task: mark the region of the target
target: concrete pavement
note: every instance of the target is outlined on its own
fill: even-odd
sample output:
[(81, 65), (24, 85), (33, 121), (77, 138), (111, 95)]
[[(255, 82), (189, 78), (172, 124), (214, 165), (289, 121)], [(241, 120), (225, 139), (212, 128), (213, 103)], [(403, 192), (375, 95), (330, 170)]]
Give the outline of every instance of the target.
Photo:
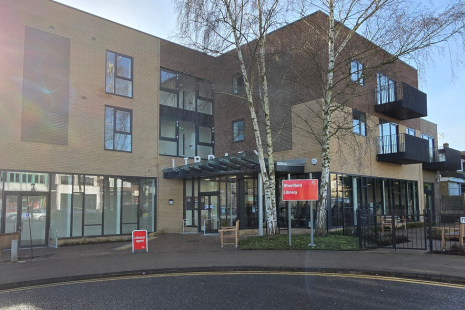
[(149, 241), (149, 252), (132, 254), (130, 244), (126, 242), (61, 247), (57, 249), (51, 248), (34, 248), (35, 259), (28, 259), (31, 250), (23, 249), (19, 250), (20, 263), (9, 263), (9, 252), (5, 252), (0, 262), (0, 289), (31, 285), (113, 276), (147, 273), (217, 270), (298, 270), (376, 274), (465, 283), (465, 257), (461, 256), (430, 254), (415, 250), (387, 250), (383, 249), (363, 251), (273, 250), (263, 251), (239, 250), (232, 246), (221, 248), (218, 235), (204, 236), (200, 234), (163, 234)]

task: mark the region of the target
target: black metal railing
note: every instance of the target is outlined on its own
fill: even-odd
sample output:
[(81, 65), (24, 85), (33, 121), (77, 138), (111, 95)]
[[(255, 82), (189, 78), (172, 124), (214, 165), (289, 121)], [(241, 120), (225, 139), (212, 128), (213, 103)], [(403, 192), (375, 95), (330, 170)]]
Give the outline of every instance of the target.
[(427, 95), (415, 88), (403, 82), (397, 82), (391, 83), (382, 86), (378, 86), (375, 91), (376, 97), (376, 103), (375, 108), (376, 112), (382, 113), (401, 120), (416, 118), (427, 116)]
[(424, 212), (402, 210), (396, 210), (383, 215), (375, 213), (369, 210), (359, 210), (357, 213), (357, 229), (361, 248), (381, 248), (379, 247), (398, 249), (412, 249), (427, 250), (429, 244), (427, 236), (427, 230), (432, 225), (430, 222), (431, 216)]
[(428, 163), (430, 160), (428, 146), (428, 141), (424, 139), (403, 133), (401, 134), (397, 134), (378, 137), (377, 144), (377, 160), (380, 161), (403, 164)]
[(442, 171), (453, 171), (461, 169), (461, 152), (457, 150), (447, 147), (442, 148), (429, 148), (429, 153), (430, 159), (429, 163), (425, 163), (423, 166), (424, 169)]
[(405, 135), (407, 134), (392, 134), (394, 135), (390, 135), (382, 136), (378, 137), (377, 146), (378, 154), (390, 154), (394, 153), (405, 152)]

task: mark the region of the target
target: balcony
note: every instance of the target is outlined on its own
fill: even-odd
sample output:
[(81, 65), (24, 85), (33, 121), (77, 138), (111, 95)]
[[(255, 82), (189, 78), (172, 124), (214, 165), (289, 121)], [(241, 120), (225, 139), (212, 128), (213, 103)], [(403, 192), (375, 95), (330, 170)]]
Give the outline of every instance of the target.
[(427, 95), (415, 88), (403, 82), (397, 82), (384, 87), (380, 87), (376, 89), (376, 100), (375, 111), (400, 120), (413, 119), (427, 116)]
[(399, 164), (406, 164), (429, 163), (430, 161), (428, 141), (424, 139), (410, 135), (404, 134), (396, 134), (380, 137), (378, 137), (377, 146), (377, 161), (387, 162)]
[(423, 163), (423, 169), (437, 171), (456, 171), (461, 169), (461, 152), (457, 150), (447, 147), (440, 149), (434, 148), (430, 148), (430, 163)]

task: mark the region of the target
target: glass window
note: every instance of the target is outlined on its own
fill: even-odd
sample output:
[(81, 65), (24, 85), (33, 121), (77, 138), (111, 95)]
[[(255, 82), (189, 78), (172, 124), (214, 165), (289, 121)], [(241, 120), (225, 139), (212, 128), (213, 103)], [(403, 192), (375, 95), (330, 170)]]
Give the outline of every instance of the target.
[(186, 74), (178, 73), (165, 69), (160, 69), (160, 125), (159, 154), (162, 155), (186, 157), (203, 156), (212, 154), (213, 148), (213, 90), (212, 84), (202, 79), (191, 76)]
[(72, 237), (81, 237), (82, 235), (82, 231), (83, 199), (83, 194), (81, 193), (74, 193), (72, 196), (72, 207), (73, 211), (72, 222)]
[(428, 141), (429, 152), (430, 158), (430, 162), (434, 162), (434, 138), (431, 136), (425, 134), (421, 134), (421, 138), (422, 138)]
[(161, 137), (172, 138), (176, 138), (176, 121), (164, 119), (160, 119), (160, 129)]
[(140, 228), (138, 229), (145, 230), (151, 232), (155, 231), (155, 223), (154, 218), (155, 212), (156, 190), (156, 179), (141, 179), (140, 190), (141, 190), (140, 201), (140, 207), (139, 218)]
[(396, 83), (394, 80), (387, 77), (380, 73), (378, 73), (377, 76), (377, 85), (378, 89), (377, 102), (379, 104), (384, 104), (388, 102), (391, 102), (396, 101), (396, 93), (395, 86), (396, 88)]
[(416, 132), (415, 129), (414, 129), (407, 127), (406, 132), (409, 136), (410, 135), (415, 136)]
[(398, 124), (385, 121), (380, 118), (379, 127), (379, 148), (378, 150), (379, 154), (397, 153), (398, 147), (397, 138), (398, 128)]
[(360, 84), (360, 85), (364, 85), (363, 68), (364, 68), (363, 64), (358, 61), (354, 60), (351, 63), (351, 80)]
[(242, 75), (243, 74), (241, 74), (234, 77), (233, 78), (233, 94), (242, 95), (240, 94), (245, 94), (245, 88), (244, 79)]
[(209, 99), (212, 97), (212, 85), (209, 83), (201, 81), (200, 83), (199, 81), (199, 97), (201, 97)]
[(180, 74), (179, 77), (179, 96), (180, 108), (186, 110), (195, 111), (196, 99), (196, 87), (195, 78), (186, 75)]
[(124, 226), (126, 224), (137, 224), (138, 213), (139, 191), (139, 182), (138, 178), (125, 178), (123, 181), (123, 203), (122, 208), (123, 206), (122, 214), (123, 234), (125, 233)]
[(178, 89), (177, 88), (177, 74), (175, 73), (173, 73), (163, 69), (161, 69), (160, 72), (160, 83), (161, 83), (160, 87), (163, 88), (174, 90)]
[(107, 51), (106, 64), (106, 92), (109, 93), (123, 96), (132, 98), (132, 63), (133, 59), (130, 57), (121, 55), (113, 52)]
[(198, 112), (200, 113), (209, 114), (207, 115), (212, 115), (212, 102), (199, 99), (197, 100), (198, 106)]
[(163, 105), (172, 107), (177, 108), (177, 95), (174, 93), (172, 93), (164, 91), (160, 91), (160, 104)]
[(180, 121), (179, 124), (179, 136), (178, 140), (179, 152), (179, 156), (191, 157), (195, 157), (195, 144), (196, 146), (195, 135), (196, 132), (195, 127), (195, 123)]
[(208, 158), (208, 155), (213, 155), (213, 147), (209, 146), (198, 145), (197, 148), (197, 153), (201, 158), (206, 159)]
[(51, 206), (50, 229), (58, 229), (58, 237), (70, 237), (71, 231), (70, 232), (71, 224), (71, 212), (72, 190), (72, 175), (52, 174), (51, 177), (52, 180), (51, 185)]
[[(49, 174), (38, 174), (22, 172), (8, 172), (4, 172), (6, 176), (4, 187), (4, 191), (26, 191), (49, 192)], [(40, 181), (42, 176), (42, 183)], [(1, 182), (0, 185), (1, 188)]]
[(109, 235), (120, 234), (121, 214), (121, 190), (122, 180), (119, 178), (108, 177), (104, 177), (104, 235)]
[(206, 178), (200, 180), (200, 191), (203, 192), (217, 192), (219, 189), (219, 179), (217, 178)]
[(177, 156), (177, 142), (161, 140), (160, 138), (159, 143), (159, 154), (162, 155), (166, 155)]
[(84, 215), (84, 226), (88, 225), (92, 225), (94, 229), (85, 228), (84, 235), (90, 235), (91, 232), (94, 235), (102, 235), (101, 227), (102, 223), (103, 205), (103, 183), (104, 178), (99, 176), (85, 176), (86, 183), (85, 188)]
[(366, 117), (365, 113), (360, 112), (355, 110), (353, 110), (353, 132), (358, 135), (366, 136)]
[(105, 109), (105, 150), (114, 150), (130, 152), (132, 151), (132, 110), (123, 109), (114, 107), (106, 106)]
[(235, 120), (237, 121), (233, 121), (233, 141), (236, 142), (244, 141), (244, 120)]
[(211, 128), (199, 126), (199, 142), (206, 143), (210, 143), (212, 142), (211, 135)]

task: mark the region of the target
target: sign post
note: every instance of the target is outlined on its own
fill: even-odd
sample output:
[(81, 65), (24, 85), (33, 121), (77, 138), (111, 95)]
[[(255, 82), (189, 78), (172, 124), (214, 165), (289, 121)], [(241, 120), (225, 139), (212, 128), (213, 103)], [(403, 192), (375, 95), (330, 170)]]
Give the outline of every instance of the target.
[(461, 224), (465, 224), (465, 217), (460, 217), (460, 222)]
[(148, 245), (147, 230), (134, 230), (132, 233), (132, 253), (139, 252), (148, 252)]
[[(318, 201), (318, 179), (301, 179), (299, 180), (282, 180), (282, 200), (287, 202), (292, 201)], [(289, 241), (289, 245), (291, 245), (291, 212), (289, 202), (288, 205), (288, 209)], [(311, 224), (312, 228), (311, 233), (311, 244), (308, 246), (313, 246), (313, 231), (314, 227), (313, 222), (313, 207), (311, 210)], [(290, 179), (290, 175), (288, 175), (288, 179)]]

